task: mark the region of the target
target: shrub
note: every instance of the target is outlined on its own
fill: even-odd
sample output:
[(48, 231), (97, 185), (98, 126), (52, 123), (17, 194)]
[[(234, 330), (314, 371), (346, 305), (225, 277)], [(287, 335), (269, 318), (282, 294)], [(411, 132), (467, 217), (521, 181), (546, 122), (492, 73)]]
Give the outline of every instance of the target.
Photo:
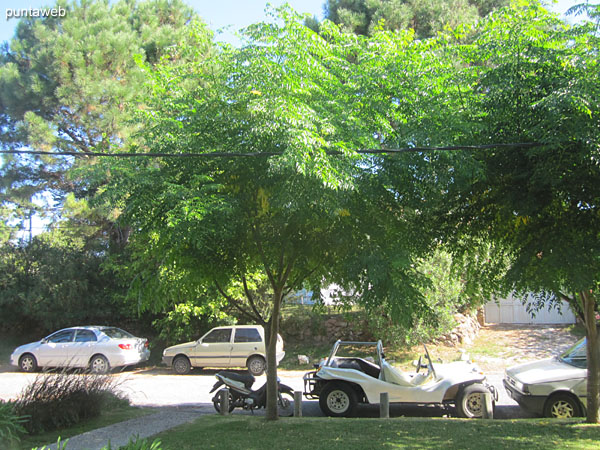
[(109, 375), (70, 373), (64, 372), (41, 374), (29, 385), (23, 391), (15, 404), (15, 410), (18, 415), (28, 415), (28, 420), (24, 424), (25, 429), (32, 434), (64, 428), (78, 423), (83, 420), (98, 416), (104, 408), (109, 407), (115, 403), (129, 403), (118, 391), (118, 379)]
[(173, 309), (160, 318), (153, 321), (152, 325), (159, 331), (159, 337), (169, 345), (182, 342), (198, 339), (205, 332), (209, 330), (214, 326), (225, 325), (234, 323), (234, 319), (218, 309), (218, 303), (216, 307), (215, 302), (211, 302), (207, 305), (197, 305), (191, 301), (174, 305)]
[(20, 441), (20, 434), (26, 432), (22, 424), (27, 420), (27, 417), (19, 416), (15, 413), (14, 405), (0, 400), (0, 442), (9, 443), (15, 443)]
[[(123, 446), (120, 446), (118, 450), (162, 450), (161, 441), (157, 439), (150, 443), (147, 439), (140, 440), (138, 435), (136, 438), (131, 438), (127, 444)], [(109, 445), (105, 447), (101, 450), (113, 450), (109, 441)]]
[[(55, 445), (55, 450), (66, 450), (67, 448), (68, 439), (64, 441), (61, 440), (61, 437), (59, 437)], [(44, 446), (40, 448), (36, 447), (31, 450), (50, 450), (53, 448), (51, 447)]]

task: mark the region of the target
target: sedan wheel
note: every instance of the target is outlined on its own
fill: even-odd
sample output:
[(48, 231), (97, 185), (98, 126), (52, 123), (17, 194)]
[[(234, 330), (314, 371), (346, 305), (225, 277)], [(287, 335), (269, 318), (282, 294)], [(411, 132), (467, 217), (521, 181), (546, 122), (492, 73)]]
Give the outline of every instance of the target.
[(110, 366), (107, 359), (102, 355), (95, 355), (90, 362), (90, 372), (96, 374), (104, 374), (109, 372)]
[(574, 398), (566, 394), (557, 394), (548, 400), (544, 409), (544, 416), (552, 418), (568, 418), (577, 417), (581, 415), (579, 406)]
[(21, 357), (19, 361), (19, 365), (20, 369), (24, 372), (35, 372), (38, 368), (36, 359), (33, 355), (29, 354), (26, 354)]

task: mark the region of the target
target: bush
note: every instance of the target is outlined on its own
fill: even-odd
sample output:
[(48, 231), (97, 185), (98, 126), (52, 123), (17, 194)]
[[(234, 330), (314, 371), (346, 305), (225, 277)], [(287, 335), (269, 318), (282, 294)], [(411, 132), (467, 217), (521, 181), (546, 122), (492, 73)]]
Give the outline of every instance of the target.
[(20, 434), (24, 433), (25, 430), (22, 424), (27, 420), (27, 417), (19, 416), (15, 413), (14, 405), (0, 400), (0, 442), (9, 443), (16, 443), (20, 441)]
[[(131, 438), (127, 444), (118, 448), (118, 450), (162, 450), (161, 441), (157, 439), (150, 443), (147, 439), (140, 440), (139, 436), (135, 438)], [(103, 448), (102, 450), (113, 450), (109, 441), (109, 445)]]
[(197, 305), (191, 301), (174, 305), (173, 309), (160, 318), (153, 321), (153, 325), (159, 332), (159, 338), (163, 340), (169, 345), (198, 339), (205, 332), (215, 326), (232, 324), (234, 322), (233, 318), (228, 316), (213, 305)]
[(118, 391), (118, 379), (107, 375), (85, 374), (61, 372), (57, 373), (47, 373), (38, 375), (32, 383), (26, 387), (15, 404), (15, 414), (29, 416), (24, 424), (25, 429), (32, 434), (69, 427), (86, 419), (99, 416), (102, 410), (118, 403), (128, 402)]
[[(60, 436), (57, 440), (56, 444), (52, 444), (55, 445), (55, 450), (66, 450), (67, 448), (68, 439), (64, 441), (61, 440)], [(40, 448), (36, 447), (31, 450), (52, 450), (52, 447), (51, 447), (44, 446)]]

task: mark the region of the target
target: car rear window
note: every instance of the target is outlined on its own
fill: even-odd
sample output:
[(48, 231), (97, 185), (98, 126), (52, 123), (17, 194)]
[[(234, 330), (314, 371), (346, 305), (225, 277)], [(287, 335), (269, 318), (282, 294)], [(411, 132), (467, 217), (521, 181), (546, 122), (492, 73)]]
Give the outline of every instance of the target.
[(239, 343), (243, 343), (262, 342), (262, 340), (258, 330), (255, 328), (239, 328), (241, 329), (236, 329), (234, 342)]
[(135, 337), (131, 334), (125, 331), (115, 327), (111, 327), (109, 328), (105, 328), (101, 329), (102, 332), (112, 339), (132, 338)]
[(94, 332), (90, 330), (77, 330), (76, 339), (75, 337), (75, 342), (90, 342), (97, 341), (97, 338)]

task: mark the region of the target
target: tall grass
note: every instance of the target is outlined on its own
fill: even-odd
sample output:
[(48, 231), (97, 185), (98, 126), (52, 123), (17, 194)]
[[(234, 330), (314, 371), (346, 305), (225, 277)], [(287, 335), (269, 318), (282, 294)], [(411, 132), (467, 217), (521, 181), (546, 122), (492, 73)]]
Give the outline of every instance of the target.
[(119, 391), (119, 379), (108, 375), (71, 373), (63, 372), (39, 374), (34, 381), (25, 388), (15, 403), (15, 411), (17, 415), (28, 416), (27, 421), (23, 424), (28, 433), (32, 434), (64, 428), (74, 425), (83, 420), (99, 416), (103, 409), (119, 404), (128, 402)]

